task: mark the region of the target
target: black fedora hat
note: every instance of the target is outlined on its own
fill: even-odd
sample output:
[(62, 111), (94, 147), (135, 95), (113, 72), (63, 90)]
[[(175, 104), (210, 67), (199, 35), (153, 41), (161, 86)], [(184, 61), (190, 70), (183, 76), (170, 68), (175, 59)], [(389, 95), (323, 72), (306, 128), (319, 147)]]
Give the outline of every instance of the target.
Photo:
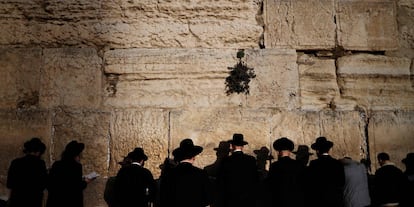
[(230, 143), (225, 141), (221, 141), (218, 146), (219, 147), (214, 148), (215, 151), (220, 152), (227, 153), (225, 152), (230, 152)]
[(143, 148), (138, 147), (136, 148), (132, 151), (133, 152), (128, 153), (127, 157), (131, 160), (134, 161), (139, 161), (144, 160), (145, 162), (148, 158), (147, 155), (145, 155)]
[(81, 153), (84, 149), (85, 146), (84, 143), (82, 143), (78, 142), (74, 140), (70, 142), (66, 145), (64, 152), (62, 154), (62, 158), (73, 158), (81, 154)]
[(46, 148), (45, 144), (39, 139), (39, 138), (35, 137), (24, 143), (24, 147), (23, 151), (24, 153), (39, 152), (42, 154), (45, 152)]
[(311, 148), (315, 150), (324, 151), (328, 151), (331, 147), (332, 149), (333, 143), (333, 142), (327, 140), (326, 137), (319, 137), (315, 140), (317, 141), (311, 145)]
[(406, 156), (406, 158), (402, 159), (402, 163), (406, 164), (407, 165), (414, 165), (414, 153), (408, 153)]
[(180, 146), (174, 150), (173, 151), (173, 155), (175, 160), (178, 161), (182, 161), (182, 160), (191, 158), (199, 154), (203, 151), (203, 148), (200, 146), (196, 146), (191, 139), (187, 138), (180, 142)]
[(236, 146), (243, 146), (248, 144), (248, 142), (244, 141), (244, 137), (243, 134), (238, 133), (234, 133), (236, 134), (233, 134), (233, 136), (232, 140), (229, 140), (229, 143)]
[(278, 139), (273, 142), (273, 147), (276, 151), (280, 151), (285, 150), (292, 151), (294, 148), (294, 142), (289, 139), (285, 137), (283, 137)]
[(293, 151), (294, 154), (305, 155), (312, 155), (314, 154), (309, 152), (309, 147), (306, 145), (299, 145), (297, 151)]

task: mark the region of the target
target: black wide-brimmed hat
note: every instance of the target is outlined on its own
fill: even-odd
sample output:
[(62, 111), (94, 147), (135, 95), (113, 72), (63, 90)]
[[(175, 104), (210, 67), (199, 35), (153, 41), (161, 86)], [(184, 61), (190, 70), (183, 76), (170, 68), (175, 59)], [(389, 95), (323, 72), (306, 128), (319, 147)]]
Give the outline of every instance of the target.
[(414, 165), (414, 153), (408, 153), (406, 156), (406, 158), (402, 159), (402, 162), (407, 165)]
[(230, 143), (225, 141), (221, 141), (218, 146), (219, 147), (214, 148), (215, 151), (220, 152), (227, 153), (225, 152), (230, 152)]
[(180, 146), (174, 150), (173, 151), (173, 155), (175, 160), (178, 161), (182, 161), (182, 160), (191, 158), (199, 154), (203, 151), (203, 148), (200, 146), (196, 146), (191, 139), (187, 138), (188, 139), (185, 139), (180, 142)]
[(81, 153), (84, 149), (85, 146), (84, 143), (80, 143), (74, 140), (70, 142), (66, 145), (66, 146), (64, 151), (62, 155), (62, 157), (69, 158), (73, 158), (81, 154)]
[(236, 133), (232, 135), (234, 136), (233, 137), (231, 141), (230, 139), (228, 142), (233, 145), (238, 146), (243, 146), (248, 144), (248, 142), (244, 141), (244, 137), (243, 134)]
[(144, 148), (138, 147), (136, 148), (127, 155), (128, 158), (133, 161), (139, 161), (144, 160), (144, 161), (148, 160), (147, 154), (146, 156), (143, 149)]
[(333, 142), (327, 140), (326, 137), (319, 137), (315, 140), (317, 141), (311, 145), (311, 148), (315, 150), (324, 151), (328, 151), (331, 147), (332, 149), (333, 143)]
[(39, 138), (35, 137), (24, 143), (24, 147), (23, 151), (24, 153), (39, 152), (42, 154), (45, 152), (46, 148), (45, 144), (39, 139)]
[(293, 151), (294, 154), (303, 155), (312, 155), (314, 154), (309, 152), (309, 147), (306, 145), (299, 145), (297, 151)]
[(285, 150), (292, 151), (294, 148), (294, 142), (289, 139), (285, 137), (283, 137), (278, 139), (273, 142), (273, 147), (276, 151), (280, 151)]
[(253, 151), (257, 156), (258, 161), (259, 159), (266, 160), (272, 160), (274, 156), (270, 155), (270, 150), (266, 147), (264, 146), (262, 147), (258, 150), (255, 150)]

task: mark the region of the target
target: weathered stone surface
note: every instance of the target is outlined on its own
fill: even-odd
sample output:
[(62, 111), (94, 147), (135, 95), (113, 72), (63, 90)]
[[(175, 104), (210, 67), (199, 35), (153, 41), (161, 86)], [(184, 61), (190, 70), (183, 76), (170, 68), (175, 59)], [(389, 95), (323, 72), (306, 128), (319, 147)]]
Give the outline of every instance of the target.
[(39, 104), (40, 77), (41, 63), (41, 56), (42, 52), (41, 48), (2, 48), (0, 51), (0, 108), (7, 109), (13, 109), (20, 108), (18, 109), (37, 108)]
[(376, 159), (377, 154), (381, 152), (386, 152), (391, 156), (391, 161), (404, 170), (405, 166), (401, 162), (402, 159), (405, 158), (407, 153), (413, 152), (414, 146), (413, 138), (414, 130), (413, 126), (414, 124), (414, 111), (401, 111), (382, 111), (373, 112), (370, 119), (369, 124), (369, 135), (371, 156), (373, 163), (374, 170), (380, 168)]
[(316, 111), (328, 108), (336, 109), (335, 101), (339, 99), (340, 96), (336, 73), (335, 60), (331, 59), (320, 59), (316, 57), (310, 55), (302, 54), (298, 59), (299, 69), (300, 93), (301, 109), (306, 110), (311, 110)]
[(265, 0), (265, 44), (266, 48), (292, 48), (301, 50), (304, 49), (330, 49), (335, 47), (335, 31), (336, 27), (335, 22), (335, 11), (334, 0)]
[(85, 174), (95, 171), (103, 176), (107, 175), (109, 165), (108, 154), (110, 147), (110, 136), (109, 132), (110, 120), (110, 113), (98, 111), (88, 111), (65, 109), (61, 109), (54, 112), (52, 123), (53, 121), (53, 136), (52, 140), (53, 146), (51, 150), (51, 158), (53, 161), (60, 160), (60, 156), (66, 146), (70, 141), (75, 140), (85, 144), (85, 148), (82, 154), (81, 161), (83, 165), (83, 170)]
[(397, 20), (399, 33), (398, 34), (398, 40), (399, 46), (396, 51), (390, 51), (385, 54), (389, 55), (403, 57), (414, 58), (414, 1), (410, 0), (399, 0), (397, 6)]
[(100, 106), (101, 100), (101, 90), (102, 74), (101, 69), (102, 65), (102, 61), (98, 56), (96, 50), (91, 48), (86, 48), (82, 49), (76, 48), (61, 48), (57, 49), (45, 49), (43, 53), (43, 58), (41, 82), (40, 101), (41, 108), (51, 108), (59, 106), (90, 108), (96, 108)]
[(245, 147), (246, 153), (254, 155), (253, 151), (259, 149), (263, 146), (269, 147), (270, 135), (269, 137), (270, 123), (270, 114), (272, 110), (265, 109), (261, 110), (252, 110), (244, 108), (218, 108), (209, 110), (199, 109), (171, 111), (171, 152), (179, 146), (180, 141), (186, 138), (191, 138), (195, 144), (204, 147), (203, 151), (196, 159), (196, 166), (203, 167), (214, 162), (216, 158), (214, 148), (218, 146), (220, 141), (226, 141), (232, 139), (233, 133), (240, 133), (244, 134), (244, 140), (250, 143)]
[(250, 94), (246, 96), (247, 106), (254, 108), (277, 108), (289, 110), (294, 110), (299, 108), (299, 79), (298, 66), (296, 62), (297, 58), (297, 55), (295, 51), (291, 50), (269, 49), (271, 50), (247, 50), (247, 63), (249, 67), (253, 67), (257, 77), (250, 82)]
[(410, 68), (411, 60), (404, 58), (400, 58), (359, 54), (361, 55), (356, 55), (343, 57), (338, 60), (338, 70), (339, 82), (341, 93), (341, 98), (344, 99), (354, 101), (354, 106), (358, 106), (366, 109), (375, 110), (387, 110), (410, 109), (414, 109), (414, 92), (410, 80)]
[(43, 157), (46, 163), (50, 163), (49, 157), (48, 157), (52, 143), (51, 140), (51, 132), (50, 128), (51, 124), (51, 118), (48, 111), (26, 110), (21, 110), (17, 111), (13, 110), (0, 110), (0, 158), (0, 196), (7, 195), (6, 184), (7, 174), (9, 166), (12, 160), (16, 158), (24, 155), (22, 151), (24, 143), (33, 137), (39, 137), (45, 144), (47, 148)]
[(116, 48), (153, 47), (184, 47), (188, 48), (197, 47), (220, 48), (247, 48), (258, 47), (259, 38), (263, 31), (262, 27), (256, 20), (256, 15), (261, 7), (261, 1), (247, 1), (243, 0), (231, 1), (221, 0), (212, 2), (196, 0), (186, 1), (153, 1), (149, 0), (137, 1), (115, 1), (106, 0), (102, 1), (94, 0), (83, 2), (72, 0), (64, 1), (54, 0), (41, 3), (34, 1), (6, 1), (2, 2), (2, 7), (0, 11), (0, 44), (39, 44), (52, 46), (57, 45), (98, 45)]
[(337, 1), (338, 34), (338, 44), (347, 50), (380, 51), (397, 49), (398, 45), (398, 31), (396, 18), (397, 16), (396, 4), (394, 0), (379, 0), (371, 1), (348, 0), (346, 1)]
[(169, 112), (167, 111), (155, 109), (142, 109), (130, 110), (126, 109), (124, 110), (117, 110), (112, 113), (111, 126), (111, 141), (109, 150), (110, 156), (110, 164), (109, 175), (116, 175), (116, 174), (120, 167), (117, 163), (123, 159), (130, 151), (137, 147), (142, 147), (148, 158), (144, 166), (151, 170), (151, 171), (156, 179), (160, 174), (160, 170), (159, 166), (168, 155)]
[[(341, 158), (345, 156), (349, 156), (356, 160), (366, 157), (366, 146), (364, 134), (364, 125), (365, 123), (359, 112), (338, 112), (332, 111), (310, 112), (285, 112), (281, 111), (273, 114), (271, 121), (271, 142), (280, 137), (287, 137), (294, 141), (297, 149), (297, 145), (306, 145), (310, 147), (317, 137), (323, 136), (335, 143), (331, 151), (332, 155), (337, 158)], [(311, 149), (309, 150), (315, 155), (311, 157), (311, 160), (316, 159), (315, 152)]]
[(247, 105), (251, 107), (268, 107), (295, 108), (298, 101), (296, 95), (299, 89), (297, 74), (296, 53), (291, 50), (245, 50), (246, 56), (244, 60), (248, 66), (254, 68), (257, 77), (251, 81), (250, 95), (246, 96), (236, 94), (227, 96), (225, 92), (225, 79), (228, 75), (228, 67), (232, 67), (237, 63), (236, 50), (182, 49), (165, 49), (161, 50), (147, 49), (132, 49), (130, 50), (115, 50), (105, 53), (105, 73), (116, 75), (116, 81), (107, 78), (105, 105), (113, 107), (146, 107), (150, 106), (171, 108), (188, 107), (216, 107), (242, 105)]

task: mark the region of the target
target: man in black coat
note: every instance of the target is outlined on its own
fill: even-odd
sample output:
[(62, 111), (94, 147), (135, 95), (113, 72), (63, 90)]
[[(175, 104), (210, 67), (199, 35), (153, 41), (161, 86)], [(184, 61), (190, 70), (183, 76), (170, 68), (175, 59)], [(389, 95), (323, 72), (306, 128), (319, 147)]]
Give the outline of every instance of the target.
[(289, 139), (283, 136), (282, 138), (275, 140), (273, 144), (273, 148), (278, 152), (278, 160), (270, 165), (268, 176), (265, 181), (266, 185), (267, 195), (270, 199), (269, 206), (274, 207), (304, 207), (304, 193), (303, 188), (304, 186), (303, 179), (305, 167), (300, 161), (295, 160), (290, 157), (293, 149), (294, 149), (294, 143)]
[(123, 166), (119, 171), (116, 177), (114, 186), (115, 198), (120, 207), (148, 207), (150, 202), (154, 202), (155, 196), (156, 184), (152, 174), (148, 169), (144, 168), (144, 163), (148, 158), (145, 154), (143, 148), (136, 148), (126, 156), (130, 159), (131, 163)]
[(74, 140), (67, 144), (63, 152), (62, 153), (61, 160), (54, 162), (49, 172), (48, 183), (47, 190), (48, 188), (48, 197), (46, 207), (83, 207), (83, 191), (87, 186), (93, 179), (83, 178), (83, 169), (82, 165), (80, 161), (81, 157), (81, 153), (83, 152), (85, 145)]
[(324, 137), (318, 137), (315, 142), (310, 147), (316, 151), (318, 158), (315, 160), (311, 161), (307, 170), (307, 178), (308, 187), (310, 188), (306, 194), (307, 196), (307, 206), (332, 207), (341, 207), (343, 204), (343, 189), (345, 181), (344, 169), (343, 166), (339, 160), (333, 158), (328, 154), (333, 145), (333, 142), (329, 141)]
[(252, 156), (243, 153), (243, 146), (249, 144), (244, 139), (243, 134), (234, 134), (233, 139), (229, 141), (231, 145), (232, 155), (224, 159), (218, 173), (218, 177), (217, 179), (219, 191), (219, 201), (220, 207), (251, 207), (256, 205), (257, 198), (256, 191), (257, 193), (259, 178), (256, 163), (256, 159)]
[(8, 207), (41, 207), (43, 199), (43, 192), (46, 187), (47, 177), (47, 172), (45, 162), (41, 159), (41, 155), (45, 152), (46, 146), (39, 138), (32, 138), (32, 139), (24, 143), (24, 150), (25, 156), (13, 160), (8, 171), (7, 187), (11, 190)]
[(179, 148), (178, 148), (173, 151), (174, 160), (179, 163), (177, 166), (171, 169), (161, 182), (161, 207), (204, 207), (211, 204), (211, 188), (209, 179), (207, 173), (203, 170), (194, 166), (193, 165), (196, 156), (202, 152), (203, 147), (194, 145), (192, 139), (185, 139), (181, 141)]
[(391, 162), (388, 154), (384, 152), (377, 154), (378, 161), (381, 167), (375, 172), (374, 185), (374, 204), (381, 206), (399, 206), (399, 204), (402, 200), (404, 194), (405, 186), (407, 183), (407, 179), (404, 175), (402, 171)]

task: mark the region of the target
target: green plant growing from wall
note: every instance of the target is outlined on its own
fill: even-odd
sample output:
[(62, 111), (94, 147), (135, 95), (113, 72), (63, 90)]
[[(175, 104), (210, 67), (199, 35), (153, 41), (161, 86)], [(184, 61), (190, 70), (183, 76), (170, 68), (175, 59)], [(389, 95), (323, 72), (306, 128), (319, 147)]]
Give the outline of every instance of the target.
[(229, 71), (229, 75), (226, 79), (226, 94), (229, 95), (234, 93), (241, 94), (239, 93), (249, 94), (249, 84), (251, 80), (252, 79), (256, 77), (254, 70), (255, 69), (247, 66), (247, 65), (242, 59), (245, 55), (244, 50), (242, 49), (237, 52), (237, 54), (238, 62), (232, 67), (228, 67)]

